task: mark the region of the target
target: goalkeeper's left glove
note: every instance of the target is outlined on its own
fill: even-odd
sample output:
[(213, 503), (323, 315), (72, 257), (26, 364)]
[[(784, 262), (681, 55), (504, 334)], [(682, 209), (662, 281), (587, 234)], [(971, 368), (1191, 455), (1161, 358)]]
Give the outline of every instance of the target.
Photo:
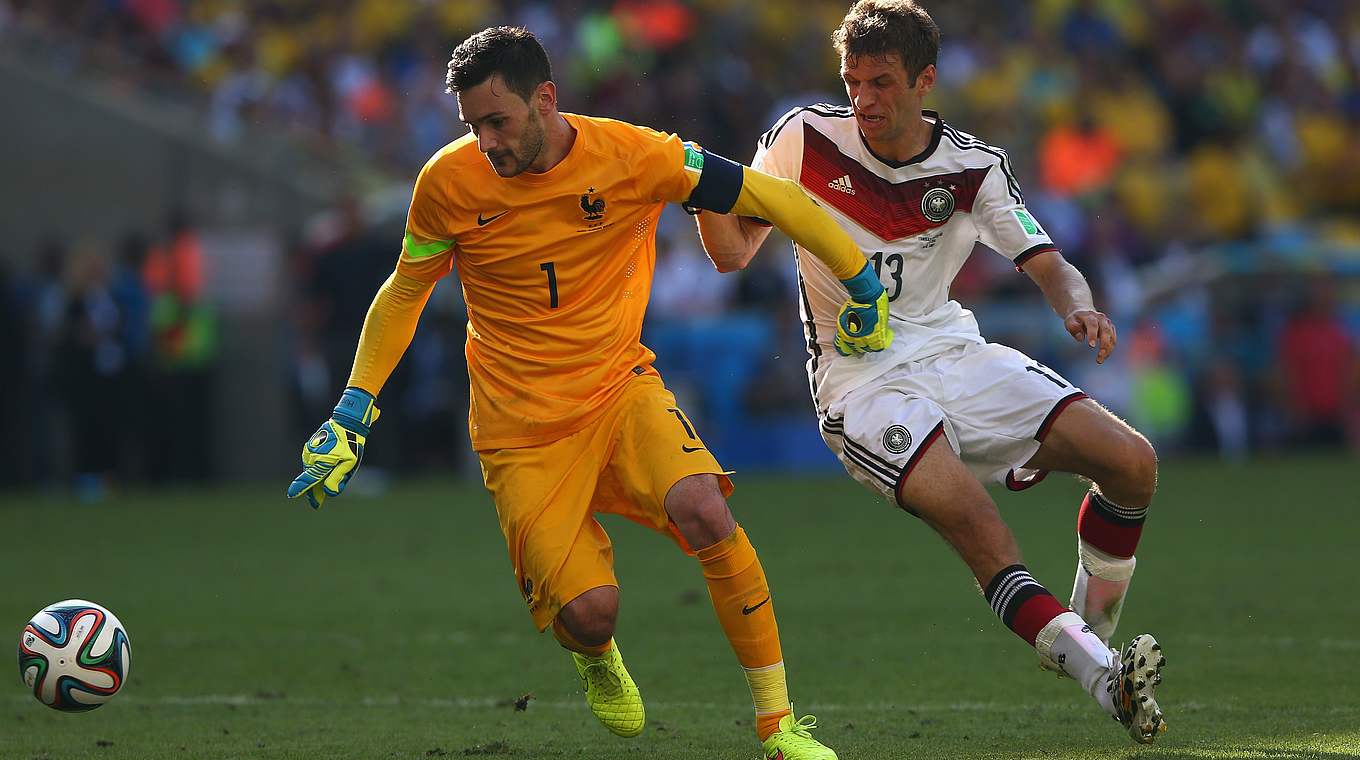
[(345, 390), (332, 415), (305, 444), (302, 451), (302, 472), (293, 480), (288, 489), (288, 498), (295, 498), (304, 494), (313, 508), (320, 508), (327, 496), (339, 496), (358, 467), (362, 459), (367, 435), (380, 414), (373, 395), (358, 388), (350, 387)]
[(887, 294), (871, 264), (867, 262), (864, 267), (854, 278), (841, 281), (847, 288), (851, 299), (842, 306), (838, 316), (838, 327), (834, 345), (837, 352), (843, 356), (881, 351), (890, 346), (893, 336), (888, 326), (889, 307)]

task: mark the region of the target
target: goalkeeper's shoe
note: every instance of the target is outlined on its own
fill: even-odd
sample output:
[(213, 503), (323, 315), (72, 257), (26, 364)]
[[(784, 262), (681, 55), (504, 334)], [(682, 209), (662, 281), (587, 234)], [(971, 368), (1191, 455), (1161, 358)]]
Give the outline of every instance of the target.
[(598, 658), (571, 652), (589, 706), (601, 723), (613, 733), (622, 737), (635, 737), (641, 733), (645, 724), (645, 712), (639, 689), (625, 668), (620, 651), (616, 643), (611, 640), (610, 650)]
[(304, 445), (302, 452), (302, 471), (291, 483), (287, 491), (289, 499), (305, 495), (313, 508), (320, 508), (327, 496), (339, 496), (361, 463), (368, 434), (380, 414), (372, 394), (357, 388), (347, 388), (333, 411), (332, 417), (323, 424)]
[(763, 749), (766, 760), (837, 760), (837, 754), (832, 750), (811, 737), (809, 732), (817, 727), (816, 717), (806, 715), (795, 720), (792, 714), (780, 718), (778, 730), (763, 741)]
[(1161, 670), (1166, 661), (1156, 640), (1149, 633), (1135, 637), (1123, 650), (1116, 669), (1112, 669), (1106, 688), (1112, 694), (1117, 720), (1127, 729), (1132, 739), (1141, 744), (1151, 744), (1160, 732), (1166, 732), (1167, 726), (1155, 697), (1155, 691), (1162, 681)]
[(867, 263), (856, 277), (841, 281), (846, 287), (851, 299), (842, 306), (838, 316), (837, 334), (834, 340), (834, 349), (843, 356), (882, 351), (892, 343), (893, 333), (888, 327), (889, 315), (888, 296), (871, 264)]

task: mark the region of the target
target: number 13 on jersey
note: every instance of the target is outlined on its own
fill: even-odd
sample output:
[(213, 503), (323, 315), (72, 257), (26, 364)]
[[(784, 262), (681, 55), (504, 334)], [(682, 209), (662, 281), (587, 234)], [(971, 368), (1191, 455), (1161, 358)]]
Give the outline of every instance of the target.
[(901, 292), (903, 284), (902, 276), (904, 265), (904, 259), (901, 253), (885, 253), (879, 250), (871, 256), (876, 275), (882, 280), (885, 266), (890, 270), (892, 281), (891, 285), (884, 283), (885, 288), (887, 288), (889, 301), (895, 301)]

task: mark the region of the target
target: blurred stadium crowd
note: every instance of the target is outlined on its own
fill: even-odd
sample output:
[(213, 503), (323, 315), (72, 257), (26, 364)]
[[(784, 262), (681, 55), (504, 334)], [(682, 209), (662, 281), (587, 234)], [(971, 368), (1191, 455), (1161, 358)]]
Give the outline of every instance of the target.
[[(1030, 284), (997, 255), (977, 254), (957, 280), (954, 295), (977, 312), (987, 337), (1017, 346), (1063, 372), (1148, 433), (1162, 448), (1209, 448), (1231, 457), (1304, 445), (1360, 445), (1360, 3), (1338, 0), (955, 0), (926, 4), (943, 30), (939, 86), (931, 102), (952, 125), (1009, 150), (1031, 208), (1088, 278), (1122, 331), (1115, 362), (1099, 369), (1063, 333)], [(41, 29), (68, 70), (110, 71), (125, 90), (165, 92), (200, 109), (210, 140), (247, 141), (254, 129), (285, 133), (302, 145), (366, 162), (401, 189), (432, 152), (464, 131), (443, 81), (449, 51), (465, 35), (490, 24), (521, 23), (537, 33), (553, 57), (563, 109), (626, 119), (683, 135), (733, 157), (749, 161), (758, 135), (792, 105), (844, 100), (828, 38), (848, 1), (600, 0), (596, 2), (383, 0), (0, 0), (0, 36)], [(153, 395), (182, 425), (212, 386), (215, 325), (193, 251), (193, 229), (179, 216), (161, 233), (73, 248), (77, 241), (55, 239), (5, 282), (5, 316), (26, 344), (19, 366), (36, 403), (8, 423), (38, 429), (68, 418), (80, 473), (97, 466), (113, 432), (130, 429), (102, 399)], [(819, 446), (810, 421), (791, 259), (778, 236), (743, 274), (720, 276), (706, 263), (689, 219), (669, 210), (663, 220), (647, 340), (661, 355), (660, 367), (730, 459), (796, 428), (798, 445)], [(402, 221), (349, 198), (329, 213), (278, 233), (289, 242), (291, 383), (300, 421), (318, 419), (340, 388), (369, 296), (393, 263)], [(386, 401), (409, 449), (425, 451), (430, 465), (453, 453), (416, 446), (461, 423), (458, 293), (445, 287)], [(152, 425), (133, 471), (147, 477), (207, 477), (202, 464), (173, 458), (172, 443)], [(58, 433), (15, 430), (36, 446), (19, 479), (45, 479), (56, 473), (43, 449)]]

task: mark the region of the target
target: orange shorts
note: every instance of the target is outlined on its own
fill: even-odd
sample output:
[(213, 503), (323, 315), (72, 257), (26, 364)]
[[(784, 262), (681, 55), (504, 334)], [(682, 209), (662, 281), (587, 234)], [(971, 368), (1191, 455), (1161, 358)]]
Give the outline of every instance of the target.
[(633, 379), (597, 419), (581, 431), (543, 446), (479, 451), (484, 481), (493, 498), (519, 586), (539, 631), (549, 627), (563, 605), (592, 588), (618, 585), (613, 570), (612, 544), (594, 513), (617, 514), (670, 536), (686, 553), (693, 553), (666, 513), (663, 502), (671, 487), (682, 478), (697, 474), (717, 474), (725, 497), (733, 491), (729, 477), (706, 447), (659, 377), (644, 374)]

